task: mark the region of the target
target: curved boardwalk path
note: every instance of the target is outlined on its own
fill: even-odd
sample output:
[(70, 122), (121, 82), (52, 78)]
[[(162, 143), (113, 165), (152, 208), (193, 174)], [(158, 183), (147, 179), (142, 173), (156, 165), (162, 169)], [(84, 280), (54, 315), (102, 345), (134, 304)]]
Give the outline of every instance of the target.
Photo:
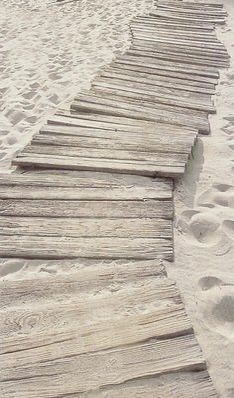
[(217, 397), (207, 371), (205, 362), (175, 284), (167, 278), (162, 260), (173, 261), (173, 179), (182, 176), (197, 135), (209, 133), (208, 114), (215, 112), (212, 96), (219, 78), (219, 68), (228, 66), (229, 57), (223, 45), (215, 36), (215, 24), (224, 23), (226, 14), (221, 5), (159, 0), (149, 15), (135, 18), (131, 23), (132, 43), (130, 48), (100, 72), (89, 91), (79, 94), (71, 104), (71, 109), (59, 109), (22, 152), (14, 159), (13, 164), (18, 166), (15, 173), (0, 176), (0, 254), (3, 258), (0, 271), (4, 276), (4, 269), (20, 270), (19, 274), (6, 275), (0, 279), (1, 309), (1, 347), (0, 378), (1, 398), (56, 398), (60, 397), (135, 398), (200, 398)]

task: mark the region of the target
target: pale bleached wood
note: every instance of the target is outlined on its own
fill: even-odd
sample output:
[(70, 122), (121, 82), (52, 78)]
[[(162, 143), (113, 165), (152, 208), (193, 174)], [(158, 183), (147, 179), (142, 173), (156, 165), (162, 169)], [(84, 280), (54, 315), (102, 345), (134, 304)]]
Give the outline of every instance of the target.
[(134, 380), (124, 384), (114, 385), (98, 391), (94, 391), (84, 394), (77, 393), (69, 395), (70, 398), (105, 398), (109, 397), (114, 398), (162, 398), (171, 397), (173, 392), (173, 398), (194, 398), (194, 392), (196, 392), (196, 398), (217, 398), (217, 394), (207, 371), (201, 371), (199, 372), (179, 372), (171, 374), (160, 375), (153, 378), (149, 378), (138, 380)]
[[(191, 148), (197, 135), (193, 136), (189, 134), (187, 138), (183, 134), (176, 136), (175, 131), (173, 135), (163, 136), (155, 131), (155, 136), (146, 133), (144, 138), (141, 134), (133, 134), (129, 133), (127, 137), (117, 133), (105, 138), (103, 133), (100, 137), (94, 135), (84, 136), (67, 131), (67, 134), (41, 134), (35, 135), (32, 141), (34, 147), (33, 152), (37, 152), (36, 147), (40, 147), (40, 154), (44, 147), (49, 148), (49, 146), (61, 147), (62, 146), (69, 147), (73, 145), (73, 151), (81, 149), (79, 156), (83, 153), (81, 148), (86, 148), (86, 151), (91, 150), (87, 153), (89, 158), (92, 155), (93, 148), (97, 148), (94, 153), (99, 149), (107, 149), (106, 155), (112, 148), (116, 148), (112, 151), (113, 157), (116, 152), (118, 157), (117, 149), (121, 152), (128, 151), (135, 151), (141, 154), (146, 151), (148, 156), (152, 156), (152, 153), (157, 153), (158, 158), (153, 158), (154, 161), (160, 158), (160, 152), (179, 153), (183, 153), (187, 154), (191, 152)], [(29, 146), (23, 150), (28, 152)]]
[(159, 0), (158, 3), (161, 7), (161, 5), (166, 5), (184, 9), (188, 8), (191, 9), (201, 9), (203, 10), (208, 8), (207, 12), (208, 11), (214, 9), (214, 10), (218, 10), (223, 9), (223, 4), (221, 3), (214, 3), (208, 2), (210, 3), (201, 2), (197, 3), (193, 2), (183, 1), (184, 2), (177, 1)]
[(123, 150), (119, 149), (100, 149), (79, 147), (78, 144), (72, 148), (68, 145), (56, 145), (55, 141), (53, 145), (42, 144), (42, 145), (33, 143), (24, 148), (23, 152), (17, 156), (20, 157), (25, 157), (29, 154), (30, 158), (35, 152), (36, 155), (51, 155), (51, 157), (57, 157), (55, 156), (66, 158), (66, 157), (78, 159), (82, 162), (84, 158), (84, 168), (87, 160), (92, 160), (97, 161), (96, 166), (98, 167), (100, 157), (101, 161), (101, 167), (110, 167), (103, 164), (109, 160), (110, 160), (110, 166), (117, 169), (120, 168), (120, 173), (123, 168), (127, 168), (127, 164), (129, 163), (129, 169), (134, 171), (134, 164), (136, 163), (137, 167), (136, 171), (140, 171), (138, 169), (139, 162), (143, 162), (143, 168), (148, 165), (154, 167), (161, 166), (168, 167), (172, 166), (179, 167), (187, 162), (188, 155), (191, 151), (191, 145), (188, 149), (187, 153), (173, 152), (173, 144), (164, 152), (157, 152), (153, 150), (149, 151), (146, 150), (142, 151), (131, 150), (125, 149), (123, 144)]
[(154, 16), (148, 16), (144, 17), (136, 17), (131, 21), (136, 22), (143, 25), (147, 24), (149, 25), (153, 24), (159, 26), (166, 27), (168, 30), (171, 29), (175, 30), (176, 29), (187, 31), (198, 31), (206, 32), (208, 33), (213, 31), (214, 29), (214, 25), (210, 23), (198, 23), (197, 21), (192, 23), (192, 22), (193, 21), (185, 23), (187, 22), (184, 20), (179, 20), (167, 18), (159, 16), (158, 17)]
[(189, 74), (181, 72), (172, 71), (168, 71), (160, 68), (154, 63), (147, 64), (142, 61), (139, 57), (134, 59), (130, 58), (131, 59), (121, 59), (110, 65), (113, 67), (118, 67), (118, 69), (121, 69), (133, 71), (143, 72), (153, 76), (157, 76), (164, 79), (170, 78), (177, 79), (181, 81), (185, 80), (194, 84), (200, 84), (208, 85), (212, 84), (217, 85), (218, 83), (218, 78), (206, 77), (199, 75)]
[(161, 238), (157, 239), (151, 238), (98, 238), (100, 237), (88, 238), (54, 237), (31, 236), (30, 239), (26, 236), (0, 235), (0, 255), (4, 257), (40, 258), (53, 258), (57, 259), (62, 258), (74, 258), (78, 257), (85, 258), (111, 258), (116, 259), (120, 258), (135, 259), (152, 259), (158, 257), (166, 260), (173, 261), (173, 245), (170, 240)]
[(60, 133), (65, 132), (65, 126), (69, 127), (69, 131), (72, 131), (72, 127), (78, 127), (82, 124), (86, 125), (86, 130), (92, 126), (96, 129), (107, 130), (120, 134), (122, 132), (126, 136), (130, 133), (136, 133), (153, 134), (155, 137), (155, 133), (158, 129), (162, 135), (167, 134), (165, 135), (177, 134), (184, 137), (194, 139), (198, 132), (195, 128), (185, 126), (181, 127), (168, 123), (159, 123), (152, 121), (137, 120), (132, 118), (93, 113), (78, 113), (74, 111), (70, 111), (59, 110), (56, 115), (47, 120), (49, 124), (41, 128), (41, 133), (51, 132)]
[(66, 218), (62, 219), (54, 218), (23, 217), (15, 217), (11, 216), (7, 217), (2, 217), (0, 217), (0, 235), (48, 236), (83, 237), (117, 237), (121, 238), (134, 237), (132, 238), (139, 237), (143, 238), (146, 237), (160, 238), (172, 240), (172, 224), (170, 220), (156, 219), (127, 219), (106, 219), (88, 218), (89, 219)]
[(197, 84), (191, 84), (191, 81), (184, 81), (179, 79), (173, 78), (169, 78), (165, 79), (156, 75), (150, 74), (144, 72), (140, 72), (122, 69), (117, 67), (111, 66), (102, 71), (100, 75), (107, 78), (115, 78), (123, 80), (134, 81), (141, 83), (148, 84), (153, 88), (155, 86), (170, 88), (181, 90), (188, 92), (215, 95), (215, 89), (213, 85), (205, 87), (201, 86)]
[(75, 346), (74, 349), (74, 356), (67, 357), (65, 362), (59, 354), (57, 360), (49, 361), (42, 363), (39, 362), (32, 367), (28, 365), (18, 368), (11, 365), (3, 368), (1, 372), (4, 383), (2, 383), (3, 391), (6, 397), (16, 397), (16, 395), (10, 395), (17, 378), (17, 395), (21, 394), (26, 398), (31, 398), (38, 397), (39, 391), (43, 398), (53, 397), (59, 394), (68, 394), (78, 392), (83, 392), (109, 385), (124, 383), (129, 380), (144, 377), (150, 375), (155, 375), (165, 373), (169, 371), (196, 370), (202, 370), (206, 367), (198, 345), (193, 335), (189, 335), (168, 340), (160, 341), (154, 341), (136, 346), (124, 347), (118, 349), (80, 355), (78, 362), (75, 353)]
[(96, 79), (92, 86), (96, 89), (107, 92), (113, 90), (119, 95), (124, 96), (136, 98), (140, 98), (145, 100), (149, 99), (149, 101), (158, 104), (162, 104), (179, 107), (204, 111), (206, 112), (215, 113), (215, 108), (211, 100), (210, 96), (204, 96), (204, 94), (200, 94), (200, 98), (192, 93), (184, 91), (176, 90), (155, 86), (153, 87), (143, 83), (135, 82), (112, 78), (113, 79), (103, 78), (105, 77)]
[(163, 35), (176, 36), (176, 37), (185, 36), (193, 40), (194, 39), (199, 38), (205, 41), (218, 41), (216, 34), (214, 29), (208, 32), (194, 29), (188, 29), (178, 28), (176, 25), (174, 29), (171, 29), (166, 26), (161, 26), (151, 20), (150, 19), (150, 23), (148, 18), (143, 21), (139, 21), (139, 19), (135, 19), (131, 21), (130, 25), (130, 29), (131, 28), (137, 29), (143, 31), (153, 30)]
[(186, 64), (188, 68), (195, 66), (197, 68), (201, 67), (200, 74), (203, 67), (203, 66), (207, 68), (212, 67), (216, 68), (217, 67), (223, 67), (227, 66), (227, 60), (218, 60), (202, 59), (196, 56), (192, 57), (189, 53), (187, 58), (184, 54), (170, 52), (165, 50), (164, 53), (162, 50), (157, 52), (157, 50), (153, 50), (153, 48), (149, 46), (143, 45), (137, 45), (128, 50), (127, 51), (125, 56), (131, 55), (144, 57), (145, 59), (149, 58), (149, 61), (154, 60), (161, 62), (171, 62), (175, 61), (178, 65), (178, 63), (182, 64), (180, 67), (186, 68)]
[(150, 12), (150, 16), (156, 17), (160, 17), (160, 20), (168, 21), (169, 23), (172, 21), (176, 21), (179, 23), (185, 24), (185, 25), (189, 26), (189, 24), (190, 20), (192, 25), (193, 24), (197, 26), (202, 28), (206, 27), (207, 23), (208, 27), (212, 27), (212, 24), (220, 23), (221, 24), (225, 23), (225, 18), (220, 17), (212, 17), (211, 15), (210, 19), (208, 16), (201, 19), (200, 20), (197, 16), (191, 15), (190, 17), (189, 13), (185, 15), (179, 15), (179, 13), (175, 13), (168, 11), (157, 10), (151, 13)]
[(179, 13), (187, 14), (191, 15), (200, 16), (204, 18), (208, 18), (211, 16), (218, 16), (223, 17), (227, 16), (227, 12), (220, 8), (215, 9), (211, 7), (207, 8), (206, 6), (200, 7), (188, 7), (184, 5), (183, 6), (177, 5), (177, 3), (166, 4), (163, 2), (159, 2), (157, 5), (157, 9), (165, 9), (169, 11), (175, 11)]
[(46, 217), (80, 217), (85, 218), (90, 217), (105, 218), (158, 218), (171, 219), (173, 216), (173, 208), (171, 200), (154, 200), (149, 199), (142, 201), (116, 201), (112, 200), (87, 201), (83, 200), (79, 201), (71, 200), (64, 201), (60, 200), (4, 200), (0, 200), (0, 215), (7, 216)]
[(211, 104), (211, 95), (204, 93), (188, 92), (187, 90), (176, 87), (178, 86), (173, 86), (173, 84), (169, 87), (164, 87), (155, 85), (153, 80), (150, 80), (150, 76), (142, 81), (137, 80), (134, 74), (132, 78), (128, 75), (129, 76), (124, 75), (125, 79), (122, 79), (122, 76), (118, 77), (117, 75), (115, 78), (114, 73), (110, 73), (110, 77), (106, 76), (104, 71), (104, 76), (97, 77), (93, 83), (94, 86), (100, 83), (116, 84), (127, 85), (131, 88), (139, 88), (144, 89), (148, 91), (160, 94), (163, 97), (174, 97), (179, 95), (178, 105), (179, 107), (180, 99), (183, 101), (189, 97), (192, 102)]
[(75, 176), (71, 173), (66, 175), (42, 174), (29, 173), (29, 174), (0, 175), (0, 198), (5, 199), (63, 199), (72, 200), (76, 199), (83, 200), (130, 200), (157, 199), (168, 199), (172, 198), (172, 182), (168, 179), (153, 179), (137, 176), (114, 174), (95, 173), (87, 172), (83, 172)]
[[(31, 303), (45, 300), (44, 304), (48, 303), (49, 298), (57, 301), (62, 294), (67, 297), (76, 296), (80, 293), (85, 294), (90, 291), (97, 291), (97, 289), (113, 289), (114, 286), (122, 286), (123, 282), (132, 283), (137, 285), (141, 280), (153, 282), (157, 280), (159, 286), (167, 285), (167, 291), (171, 285), (173, 291), (175, 283), (165, 278), (166, 274), (165, 268), (160, 260), (155, 259), (151, 260), (138, 261), (134, 260), (112, 260), (95, 259), (91, 260), (83, 259), (78, 259), (74, 260), (61, 260), (65, 263), (65, 268), (62, 273), (58, 273), (61, 267), (61, 261), (49, 260), (47, 262), (57, 267), (58, 274), (53, 275), (53, 284), (51, 284), (51, 275), (46, 274), (40, 278), (41, 274), (35, 273), (31, 274), (25, 273), (23, 279), (18, 278), (15, 280), (4, 280), (0, 279), (1, 299), (0, 305), (2, 310), (10, 306), (15, 307), (19, 307), (23, 305), (30, 306)], [(31, 260), (36, 268), (37, 260)], [(23, 289), (24, 295), (21, 294)], [(162, 297), (162, 292), (159, 297)]]
[(182, 47), (186, 48), (188, 52), (193, 53), (199, 52), (203, 53), (207, 50), (207, 54), (215, 54), (227, 55), (227, 51), (225, 47), (222, 42), (217, 41), (207, 42), (203, 40), (205, 39), (199, 40), (195, 40), (193, 41), (185, 35), (184, 38), (179, 37), (175, 34), (174, 36), (165, 36), (161, 33), (158, 33), (152, 30), (150, 31), (139, 30), (131, 27), (132, 35), (133, 33), (133, 38), (140, 39), (153, 42), (161, 46), (171, 46)]
[(178, 126), (178, 125), (190, 127), (198, 129), (201, 133), (208, 133), (210, 128), (206, 117), (202, 112), (199, 116), (194, 110), (189, 110), (185, 113), (180, 107), (177, 111), (175, 107), (164, 106), (166, 105), (160, 103), (161, 109), (158, 109), (153, 102), (139, 100), (127, 97), (126, 98), (120, 97), (118, 98), (116, 94), (112, 95), (108, 93), (101, 93), (96, 93), (95, 95), (89, 96), (88, 95), (80, 97), (81, 99), (76, 98), (70, 108), (75, 111), (99, 113), (107, 115), (120, 116), (124, 116), (134, 118), (140, 120), (154, 121), (164, 123), (172, 123)]
[[(143, 73), (148, 76), (149, 79), (153, 79), (158, 80), (164, 82), (174, 82), (180, 84), (184, 84), (187, 86), (192, 86), (210, 89), (214, 89), (216, 84), (218, 83), (218, 79), (209, 78), (207, 79), (201, 76), (196, 76), (198, 77), (192, 75), (185, 77), (181, 73), (177, 73), (170, 75), (166, 75), (160, 74), (160, 70), (158, 71), (154, 68), (148, 67), (146, 64), (145, 66), (141, 65), (134, 65), (131, 61), (129, 64), (126, 62), (119, 62), (115, 61), (110, 64), (108, 70), (110, 69), (114, 71), (118, 71), (118, 73), (128, 73), (133, 75), (133, 72), (139, 73)], [(201, 80), (195, 80), (199, 78)], [(104, 71), (108, 69), (106, 68)]]
[(131, 54), (128, 49), (124, 55), (119, 56), (115, 59), (119, 62), (123, 60), (128, 61), (134, 61), (138, 62), (139, 61), (149, 67), (152, 63), (156, 69), (163, 69), (166, 71), (178, 72), (183, 73), (185, 78), (187, 74), (192, 74), (200, 76), (216, 78), (220, 77), (219, 76), (219, 72), (217, 67), (203, 65), (202, 69), (200, 66), (192, 64), (185, 65), (181, 63), (181, 59), (171, 59), (169, 56), (168, 59), (163, 60), (158, 59), (152, 55), (151, 58), (149, 55), (145, 57), (142, 55), (141, 57)]

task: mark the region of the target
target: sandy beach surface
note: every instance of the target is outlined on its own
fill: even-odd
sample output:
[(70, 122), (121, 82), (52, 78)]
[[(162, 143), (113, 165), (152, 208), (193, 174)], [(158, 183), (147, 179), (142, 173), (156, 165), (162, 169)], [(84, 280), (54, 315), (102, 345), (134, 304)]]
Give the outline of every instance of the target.
[[(176, 218), (175, 223), (175, 262), (167, 266), (169, 274), (176, 281), (184, 299), (188, 313), (192, 320), (196, 334), (205, 356), (212, 379), (221, 398), (234, 398), (234, 273), (233, 269), (234, 247), (234, 67), (234, 0), (223, 0), (224, 4), (229, 14), (227, 25), (218, 30), (219, 37), (225, 44), (232, 59), (231, 67), (227, 70), (222, 71), (216, 97), (217, 114), (210, 117), (211, 135), (206, 137), (200, 137), (194, 149), (184, 177), (175, 187)], [(14, 0), (10, 1), (1, 0), (0, 31), (1, 78), (0, 82), (1, 102), (0, 125), (0, 166), (2, 172), (8, 172), (11, 157), (23, 147), (58, 105), (70, 99), (81, 90), (89, 87), (90, 82), (101, 67), (111, 61), (114, 56), (129, 46), (129, 33), (127, 24), (134, 15), (144, 13), (153, 3), (148, 0), (118, 0), (69, 2), (63, 5), (47, 0), (37, 2)], [(16, 279), (24, 271), (22, 267), (14, 266), (9, 261), (9, 276), (5, 266), (2, 276)], [(27, 272), (37, 272), (38, 268), (29, 267), (27, 262)]]

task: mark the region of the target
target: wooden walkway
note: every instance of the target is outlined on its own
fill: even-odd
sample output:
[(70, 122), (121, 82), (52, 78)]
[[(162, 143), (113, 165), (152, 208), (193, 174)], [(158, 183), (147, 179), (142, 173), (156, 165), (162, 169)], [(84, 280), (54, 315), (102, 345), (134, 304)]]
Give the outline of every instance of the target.
[[(13, 174), (0, 176), (0, 254), (5, 265), (14, 260), (17, 268), (22, 262), (48, 271), (27, 273), (27, 265), (21, 272), (0, 278), (1, 309), (0, 388), (2, 398), (122, 398), (192, 398), (196, 390), (196, 398), (217, 397), (206, 369), (206, 365), (177, 288), (167, 276), (163, 264), (164, 260), (173, 261), (173, 179), (182, 176), (197, 135), (209, 133), (208, 115), (215, 112), (213, 97), (219, 74), (219, 68), (228, 66), (229, 57), (222, 43), (216, 38), (215, 24), (224, 24), (226, 15), (221, 5), (159, 0), (149, 15), (137, 17), (131, 22), (132, 44), (128, 50), (100, 72), (89, 91), (79, 94), (72, 103), (70, 110), (60, 109), (12, 162), (18, 168)], [(50, 273), (50, 265), (57, 267), (55, 272)]]

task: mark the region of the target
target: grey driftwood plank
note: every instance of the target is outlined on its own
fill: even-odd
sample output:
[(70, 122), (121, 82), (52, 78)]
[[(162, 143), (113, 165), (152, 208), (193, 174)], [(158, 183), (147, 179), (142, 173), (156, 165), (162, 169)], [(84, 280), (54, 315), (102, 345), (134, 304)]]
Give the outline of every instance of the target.
[(122, 59), (118, 58), (112, 66), (115, 65), (120, 69), (136, 71), (147, 73), (151, 75), (161, 76), (165, 79), (170, 78), (174, 78), (193, 82), (197, 84), (201, 82), (203, 84), (214, 84), (214, 85), (218, 84), (218, 77), (208, 77), (199, 75), (195, 75), (191, 73), (180, 72), (176, 71), (170, 71), (159, 68), (155, 62), (145, 63), (142, 59), (138, 57), (138, 58), (129, 57), (126, 59)]
[[(15, 307), (19, 308), (23, 305), (29, 306), (29, 305), (39, 301), (43, 304), (48, 304), (49, 298), (57, 302), (62, 294), (68, 299), (79, 294), (86, 294), (91, 291), (111, 289), (113, 293), (113, 286), (119, 287), (123, 286), (123, 282), (137, 284), (143, 280), (146, 282), (158, 281), (158, 288), (151, 299), (156, 299), (156, 293), (159, 292), (158, 298), (162, 298), (163, 290), (167, 285), (166, 292), (171, 285), (170, 296), (179, 299), (178, 289), (174, 288), (175, 284), (170, 280), (166, 279), (166, 271), (161, 261), (156, 259), (152, 260), (137, 261), (125, 260), (106, 261), (102, 259), (94, 259), (92, 260), (80, 259), (74, 260), (63, 260), (66, 269), (59, 273), (62, 261), (48, 260), (48, 263), (55, 265), (59, 272), (53, 276), (53, 284), (51, 284), (51, 275), (47, 275), (42, 277), (43, 284), (38, 282), (41, 274), (33, 273), (30, 279), (28, 274), (21, 279), (0, 280), (1, 298), (0, 307), (3, 311), (5, 307)], [(1, 345), (2, 352), (10, 351), (8, 346), (6, 351)], [(32, 260), (33, 265), (37, 263), (36, 260)], [(54, 337), (52, 330), (51, 336)], [(21, 294), (24, 289), (24, 295)], [(160, 291), (159, 286), (162, 286)]]
[(30, 240), (27, 236), (0, 235), (0, 255), (4, 257), (40, 258), (56, 258), (75, 258), (79, 257), (83, 258), (111, 258), (116, 259), (120, 258), (139, 259), (152, 259), (158, 257), (166, 260), (173, 261), (173, 245), (170, 240), (161, 238), (157, 239), (151, 238), (99, 238), (101, 237), (87, 238), (55, 237), (30, 236)]
[[(217, 394), (207, 371), (202, 371), (200, 372), (181, 372), (170, 374), (161, 375), (153, 378), (148, 378), (117, 385), (100, 390), (91, 392), (86, 395), (87, 398), (104, 398), (108, 397), (115, 398), (137, 398), (137, 396), (144, 398), (155, 398), (170, 397), (173, 390), (173, 398), (194, 398), (194, 391), (196, 391), (196, 398), (204, 398), (204, 396), (208, 398), (217, 398)], [(72, 394), (70, 398), (84, 398), (84, 394)]]
[(83, 96), (79, 98), (75, 98), (75, 100), (70, 107), (73, 111), (97, 113), (116, 116), (129, 117), (139, 120), (154, 121), (164, 123), (172, 123), (176, 125), (191, 127), (197, 129), (203, 133), (209, 133), (210, 127), (206, 116), (199, 117), (196, 113), (195, 117), (190, 112), (182, 112), (180, 107), (180, 114), (174, 107), (173, 111), (168, 111), (168, 107), (163, 109), (162, 104), (161, 105), (161, 109), (156, 108), (154, 102), (134, 100), (133, 98), (125, 98), (121, 97), (117, 99), (116, 95), (112, 96), (106, 93), (104, 98), (103, 94), (97, 93), (95, 95), (89, 96)]
[[(162, 137), (165, 133), (167, 135), (178, 134), (179, 137), (189, 138), (194, 139), (198, 132), (195, 128), (185, 126), (181, 127), (168, 123), (160, 123), (141, 120), (137, 120), (133, 118), (122, 117), (93, 113), (78, 113), (69, 111), (59, 110), (56, 115), (48, 119), (48, 124), (41, 128), (40, 133), (60, 133), (68, 131), (68, 128), (71, 133), (76, 130), (78, 134), (79, 130), (77, 127), (85, 127), (82, 132), (86, 131), (88, 135), (88, 128), (111, 131), (120, 134), (122, 132), (127, 136), (126, 132), (128, 133), (138, 133), (151, 134), (155, 135), (155, 131), (159, 131)], [(73, 126), (75, 130), (71, 130)]]
[[(178, 57), (168, 57), (168, 59), (164, 59), (156, 58), (156, 56), (151, 55), (138, 57), (139, 55), (130, 54), (130, 50), (126, 50), (128, 51), (123, 55), (119, 56), (116, 59), (117, 62), (123, 61), (136, 61), (136, 63), (141, 62), (149, 67), (152, 63), (156, 69), (163, 69), (166, 71), (178, 72), (183, 73), (185, 77), (192, 74), (198, 76), (217, 78), (219, 77), (219, 72), (217, 67), (213, 65), (211, 66), (203, 65), (202, 69), (199, 65), (196, 65), (192, 63), (188, 65), (181, 63), (182, 58)], [(183, 60), (186, 61), (186, 59)]]
[[(153, 50), (153, 48), (148, 45), (147, 47), (142, 45), (140, 47), (139, 45), (134, 47), (127, 51), (125, 56), (131, 55), (136, 56), (140, 56), (146, 59), (149, 58), (149, 61), (155, 60), (160, 62), (171, 62), (175, 61), (176, 64), (180, 63), (180, 69), (182, 66), (185, 70), (187, 64), (187, 68), (194, 66), (197, 68), (201, 68), (198, 74), (202, 74), (203, 67), (209, 68), (210, 67), (216, 68), (217, 67), (224, 67), (228, 65), (227, 60), (211, 59), (213, 60), (208, 59), (204, 59), (188, 54), (188, 57), (182, 53), (183, 54), (167, 51), (168, 50), (162, 51)], [(209, 74), (209, 70), (207, 73)]]
[(168, 77), (167, 79), (153, 74), (149, 74), (145, 72), (141, 72), (133, 71), (122, 68), (122, 69), (117, 67), (111, 66), (102, 71), (100, 75), (107, 78), (115, 78), (123, 80), (134, 81), (141, 83), (148, 84), (152, 87), (156, 86), (176, 89), (181, 90), (188, 92), (208, 94), (212, 95), (215, 94), (215, 89), (214, 85), (201, 86), (197, 84), (191, 84), (191, 81), (184, 81), (177, 78), (172, 78)]
[[(111, 159), (112, 157), (99, 159), (99, 158), (76, 157), (73, 153), (67, 151), (68, 156), (34, 153), (35, 152), (29, 153), (25, 152), (21, 154), (13, 160), (12, 164), (27, 167), (54, 168), (72, 170), (89, 170), (104, 172), (130, 174), (155, 177), (158, 176), (167, 176), (175, 178), (183, 174), (187, 156), (183, 154), (176, 154), (178, 155), (186, 157), (182, 160), (175, 159), (175, 163), (171, 165), (166, 160), (166, 154), (164, 159), (153, 161), (142, 158), (137, 160)], [(61, 152), (66, 154), (63, 147)], [(174, 159), (172, 155), (170, 159)]]
[(7, 217), (0, 217), (0, 235), (48, 236), (87, 237), (117, 237), (121, 238), (134, 237), (146, 237), (160, 238), (172, 240), (172, 223), (170, 220), (158, 219), (119, 219), (101, 219), (89, 218), (85, 219), (69, 218), (60, 219), (56, 218), (20, 217), (9, 216)]
[(169, 134), (166, 137), (155, 133), (155, 139), (149, 134), (145, 134), (145, 138), (142, 140), (142, 134), (133, 134), (129, 133), (127, 138), (123, 137), (123, 134), (113, 133), (113, 136), (109, 137), (104, 137), (102, 133), (100, 137), (96, 137), (94, 134), (89, 136), (83, 136), (75, 131), (70, 133), (68, 129), (62, 133), (39, 134), (35, 135), (32, 141), (34, 148), (33, 152), (37, 152), (36, 147), (40, 146), (40, 150), (44, 145), (48, 148), (51, 146), (59, 147), (63, 146), (68, 147), (73, 144), (73, 151), (75, 151), (76, 147), (80, 148), (84, 147), (87, 151), (90, 147), (90, 153), (87, 153), (88, 157), (92, 156), (92, 149), (98, 150), (97, 149), (112, 151), (113, 155), (118, 150), (122, 152), (125, 151), (135, 151), (142, 155), (144, 151), (150, 156), (154, 153), (158, 154), (160, 159), (160, 153), (182, 153), (186, 154), (190, 153), (196, 136), (193, 137), (189, 135), (187, 138), (179, 135), (179, 136)]
[(87, 200), (132, 200), (157, 199), (172, 199), (172, 182), (168, 179), (153, 179), (137, 176), (103, 173), (80, 172), (76, 175), (69, 173), (61, 175), (37, 173), (32, 173), (22, 174), (0, 175), (0, 199), (62, 199), (70, 200), (74, 199)]
[(99, 78), (99, 79), (92, 83), (92, 87), (99, 90), (108, 92), (115, 89), (116, 94), (123, 96), (127, 96), (147, 100), (149, 97), (149, 101), (158, 104), (163, 104), (178, 107), (213, 113), (215, 113), (215, 108), (210, 98), (204, 98), (202, 94), (200, 94), (200, 99), (195, 97), (192, 93), (184, 92), (180, 92), (179, 90), (167, 89), (156, 86), (154, 87), (146, 85), (142, 83), (127, 81), (123, 81), (116, 79)]
[(192, 21), (187, 23), (184, 20), (182, 21), (174, 19), (159, 17), (148, 16), (146, 17), (136, 17), (133, 20), (134, 24), (136, 22), (144, 26), (153, 24), (155, 26), (159, 26), (164, 27), (168, 29), (176, 30), (177, 29), (187, 31), (208, 32), (208, 33), (213, 31), (215, 26), (211, 23), (200, 23), (196, 22), (192, 23)]
[(158, 218), (171, 219), (173, 216), (173, 208), (171, 200), (157, 200), (151, 199), (140, 201), (119, 201), (109, 200), (87, 201), (83, 200), (79, 201), (73, 200), (69, 200), (65, 201), (61, 200), (14, 200), (4, 200), (0, 200), (0, 216), (7, 216), (40, 217), (78, 217), (85, 218), (89, 217), (104, 218)]
[[(192, 334), (168, 340), (160, 341), (155, 341), (127, 347), (95, 353), (89, 353), (79, 356), (79, 362), (75, 355), (75, 346), (74, 349), (74, 356), (68, 357), (65, 362), (59, 355), (57, 360), (42, 363), (38, 362), (34, 367), (28, 366), (18, 368), (9, 366), (2, 369), (3, 391), (6, 397), (13, 397), (9, 394), (15, 384), (14, 379), (18, 378), (17, 385), (17, 393), (31, 398), (37, 397), (39, 392), (44, 397), (52, 397), (59, 393), (64, 394), (87, 391), (110, 385), (123, 383), (134, 378), (139, 378), (154, 374), (154, 375), (166, 373), (170, 371), (197, 370), (202, 370), (206, 367), (198, 345)], [(30, 376), (30, 380), (27, 384), (25, 381)]]

